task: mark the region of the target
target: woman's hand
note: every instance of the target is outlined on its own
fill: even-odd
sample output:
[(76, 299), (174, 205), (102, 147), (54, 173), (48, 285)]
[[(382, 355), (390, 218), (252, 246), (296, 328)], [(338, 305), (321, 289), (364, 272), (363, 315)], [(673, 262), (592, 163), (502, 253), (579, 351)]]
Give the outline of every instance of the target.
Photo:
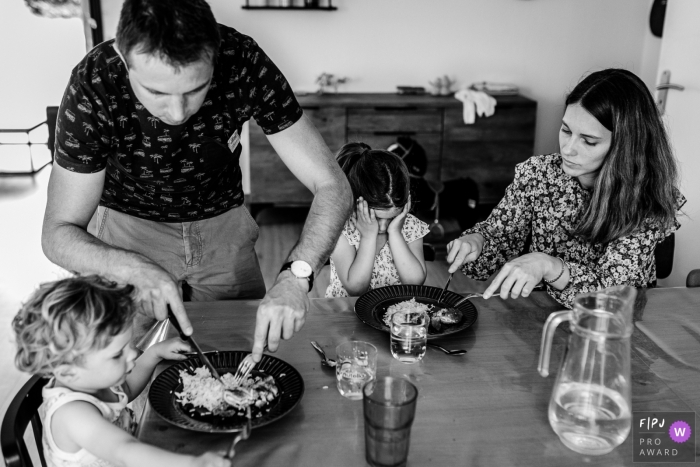
[(175, 337), (153, 345), (146, 352), (152, 352), (154, 356), (162, 360), (184, 360), (188, 357), (184, 353), (193, 351), (189, 344), (183, 341), (179, 338)]
[(476, 233), (466, 235), (450, 242), (447, 246), (447, 261), (450, 265), (448, 272), (453, 273), (466, 263), (475, 261), (480, 255), (482, 251), (484, 243), (484, 237), (480, 234)]
[(370, 209), (368, 203), (361, 197), (357, 199), (356, 210), (356, 226), (362, 238), (368, 238), (377, 237), (379, 230), (379, 225), (377, 221), (374, 209)]
[(402, 230), (405, 220), (410, 209), (410, 197), (409, 200), (400, 213), (393, 219), (392, 219), (387, 228), (387, 232), (391, 238), (397, 235), (402, 236)]
[(527, 297), (538, 283), (548, 274), (556, 277), (557, 273), (551, 273), (560, 263), (557, 259), (548, 255), (543, 253), (536, 252), (523, 255), (508, 262), (503, 266), (484, 293), (482, 298), (487, 299), (494, 295), (500, 288), (500, 296), (503, 300), (509, 297), (516, 298), (520, 296)]

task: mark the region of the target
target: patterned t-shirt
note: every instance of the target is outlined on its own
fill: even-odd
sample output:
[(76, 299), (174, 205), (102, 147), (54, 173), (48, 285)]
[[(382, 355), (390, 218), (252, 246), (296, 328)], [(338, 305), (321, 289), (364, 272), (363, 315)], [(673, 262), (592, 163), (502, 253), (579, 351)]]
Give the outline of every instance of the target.
[[(387, 241), (375, 257), (373, 269), (370, 281), (370, 290), (385, 286), (401, 284), (388, 241)], [(429, 233), (429, 226), (424, 222), (407, 213), (402, 230), (402, 235), (407, 244), (424, 237)], [(330, 263), (331, 268), (330, 277), (330, 283), (326, 291), (325, 297), (348, 297), (349, 295), (339, 279), (332, 257)], [(345, 223), (342, 234), (349, 244), (354, 247), (357, 252), (359, 248), (361, 235), (356, 226), (354, 215)]]
[[(646, 219), (638, 231), (610, 242), (606, 245), (590, 243), (572, 234), (590, 202), (591, 193), (580, 185), (577, 179), (566, 174), (561, 168), (562, 160), (559, 154), (533, 157), (517, 166), (514, 181), (508, 188), (504, 197), (487, 219), (461, 234), (480, 233), (486, 240), (480, 257), (475, 261), (464, 265), (462, 269), (465, 274), (476, 279), (484, 280), (497, 271), (510, 259), (521, 255), (527, 238), (531, 234), (530, 252), (541, 252), (567, 261), (570, 273), (570, 282), (561, 291), (547, 285), (547, 292), (560, 303), (571, 308), (576, 295), (617, 285), (631, 285), (637, 287), (645, 287), (656, 279), (654, 252), (656, 245), (681, 226), (676, 220), (671, 227), (663, 227), (656, 219)], [(685, 198), (678, 192), (677, 210), (685, 203)]]
[(56, 131), (56, 162), (66, 169), (81, 173), (95, 173), (106, 169), (101, 205), (144, 219), (169, 222), (191, 221), (213, 217), (243, 203), (242, 178), (239, 163), (241, 144), (231, 151), (228, 142), (241, 134), (243, 123), (253, 117), (266, 134), (273, 134), (289, 127), (299, 120), (303, 112), (284, 76), (253, 39), (231, 28), (219, 25), (222, 39), (211, 84), (201, 108), (186, 123), (176, 126), (168, 125), (152, 115), (137, 99), (131, 87), (125, 65), (113, 47), (113, 39), (93, 48), (73, 71), (59, 110)]

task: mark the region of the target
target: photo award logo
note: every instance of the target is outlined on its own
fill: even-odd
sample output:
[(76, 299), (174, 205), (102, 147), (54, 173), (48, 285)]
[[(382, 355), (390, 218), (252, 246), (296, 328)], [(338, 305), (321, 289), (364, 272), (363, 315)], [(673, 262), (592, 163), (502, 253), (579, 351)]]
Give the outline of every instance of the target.
[(633, 412), (633, 463), (658, 462), (695, 463), (695, 441), (696, 437), (695, 412)]

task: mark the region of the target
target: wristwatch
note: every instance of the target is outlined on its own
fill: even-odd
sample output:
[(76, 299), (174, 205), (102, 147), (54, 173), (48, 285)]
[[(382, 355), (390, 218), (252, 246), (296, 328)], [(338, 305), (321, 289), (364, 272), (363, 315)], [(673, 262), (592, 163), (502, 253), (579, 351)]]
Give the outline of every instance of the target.
[(312, 268), (306, 261), (300, 260), (296, 260), (294, 261), (290, 261), (284, 264), (283, 265), (280, 271), (280, 273), (289, 269), (295, 277), (299, 279), (305, 279), (309, 282), (309, 287), (308, 291), (310, 292), (313, 286), (314, 278), (314, 273)]

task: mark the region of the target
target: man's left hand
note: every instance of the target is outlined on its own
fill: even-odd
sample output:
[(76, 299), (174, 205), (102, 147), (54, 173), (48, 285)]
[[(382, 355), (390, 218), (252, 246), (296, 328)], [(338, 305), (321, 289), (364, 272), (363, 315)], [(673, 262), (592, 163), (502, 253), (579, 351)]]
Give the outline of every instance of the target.
[(289, 339), (304, 326), (306, 313), (310, 306), (308, 295), (308, 285), (303, 281), (297, 278), (289, 271), (283, 271), (278, 277), (276, 282), (263, 299), (257, 311), (253, 351), (253, 358), (257, 364), (261, 359), (263, 351), (266, 344), (271, 352), (275, 352), (279, 345), (280, 338)]

